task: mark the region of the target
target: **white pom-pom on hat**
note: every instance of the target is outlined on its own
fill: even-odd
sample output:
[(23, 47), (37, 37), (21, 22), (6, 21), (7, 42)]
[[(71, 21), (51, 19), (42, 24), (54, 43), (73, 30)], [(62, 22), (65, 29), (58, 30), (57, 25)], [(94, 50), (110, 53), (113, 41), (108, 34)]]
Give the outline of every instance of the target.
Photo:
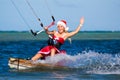
[(67, 32), (69, 29), (69, 27), (67, 27), (67, 22), (65, 20), (61, 20), (57, 22), (57, 27), (59, 24), (62, 25), (65, 29)]

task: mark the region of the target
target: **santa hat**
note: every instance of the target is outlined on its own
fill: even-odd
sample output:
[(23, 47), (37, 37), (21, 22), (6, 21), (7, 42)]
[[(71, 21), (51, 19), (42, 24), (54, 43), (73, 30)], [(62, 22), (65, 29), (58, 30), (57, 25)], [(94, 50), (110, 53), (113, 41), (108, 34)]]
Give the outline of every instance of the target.
[(57, 27), (59, 24), (62, 25), (65, 29), (67, 32), (69, 28), (68, 26), (67, 28), (67, 22), (65, 20), (61, 20), (57, 22)]

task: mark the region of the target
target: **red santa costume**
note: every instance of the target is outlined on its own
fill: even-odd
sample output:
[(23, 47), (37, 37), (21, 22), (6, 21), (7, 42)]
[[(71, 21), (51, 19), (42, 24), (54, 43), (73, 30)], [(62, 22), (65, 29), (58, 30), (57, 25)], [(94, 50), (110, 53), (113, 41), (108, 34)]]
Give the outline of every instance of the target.
[[(52, 42), (49, 43), (51, 44), (47, 44), (49, 45), (43, 48), (39, 51), (37, 52), (41, 54), (42, 54), (43, 58), (47, 57), (45, 56), (50, 56), (51, 49), (55, 49), (56, 51), (55, 55), (56, 54), (61, 52), (61, 51), (59, 51), (60, 46), (63, 44), (64, 44), (64, 38), (62, 38), (66, 35), (64, 35), (61, 37), (57, 37), (54, 35), (53, 35), (50, 40), (50, 42), (52, 39)], [(60, 20), (62, 21), (58, 21), (57, 25), (61, 24), (61, 26), (62, 24), (65, 29), (66, 30), (68, 30), (68, 27), (66, 25), (66, 21), (64, 20)], [(64, 51), (62, 51), (62, 53), (64, 53)], [(56, 33), (58, 33), (57, 31)]]

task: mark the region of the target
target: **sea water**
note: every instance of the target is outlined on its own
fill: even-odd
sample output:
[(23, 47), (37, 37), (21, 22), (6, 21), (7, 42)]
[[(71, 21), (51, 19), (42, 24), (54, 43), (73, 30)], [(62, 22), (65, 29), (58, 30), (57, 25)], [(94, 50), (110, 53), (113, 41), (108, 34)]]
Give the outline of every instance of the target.
[[(61, 64), (70, 68), (71, 69), (63, 70), (65, 69), (57, 70), (51, 70), (45, 69), (47, 70), (25, 71), (20, 71), (14, 70), (9, 68), (8, 63), (8, 59), (11, 57), (22, 58), (26, 58), (24, 59), (30, 58), (35, 55), (40, 48), (46, 46), (47, 44), (47, 36), (44, 32), (40, 34), (36, 37), (32, 36), (29, 32), (0, 32), (0, 80), (28, 80), (26, 79), (33, 80), (42, 80), (40, 79), (47, 80), (49, 79), (54, 80), (120, 80), (120, 32), (81, 32), (70, 39), (72, 39), (72, 43), (68, 43), (70, 42), (67, 40), (66, 40), (64, 45), (62, 45), (61, 50), (66, 50), (67, 54), (61, 54), (55, 55), (52, 59), (52, 61), (49, 57), (42, 63), (53, 63), (61, 62)], [(43, 61), (38, 61), (41, 62)]]

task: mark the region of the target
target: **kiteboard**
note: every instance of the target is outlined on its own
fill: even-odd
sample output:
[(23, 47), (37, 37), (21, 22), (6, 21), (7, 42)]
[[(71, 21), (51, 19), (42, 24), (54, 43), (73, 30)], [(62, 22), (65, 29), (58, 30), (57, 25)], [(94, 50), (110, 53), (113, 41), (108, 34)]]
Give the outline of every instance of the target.
[(40, 69), (38, 70), (42, 69), (40, 70), (47, 69), (68, 69), (68, 67), (56, 64), (53, 65), (48, 63), (34, 63), (30, 60), (23, 59), (15, 58), (9, 58), (8, 64), (10, 68), (12, 68), (20, 70), (31, 69)]

